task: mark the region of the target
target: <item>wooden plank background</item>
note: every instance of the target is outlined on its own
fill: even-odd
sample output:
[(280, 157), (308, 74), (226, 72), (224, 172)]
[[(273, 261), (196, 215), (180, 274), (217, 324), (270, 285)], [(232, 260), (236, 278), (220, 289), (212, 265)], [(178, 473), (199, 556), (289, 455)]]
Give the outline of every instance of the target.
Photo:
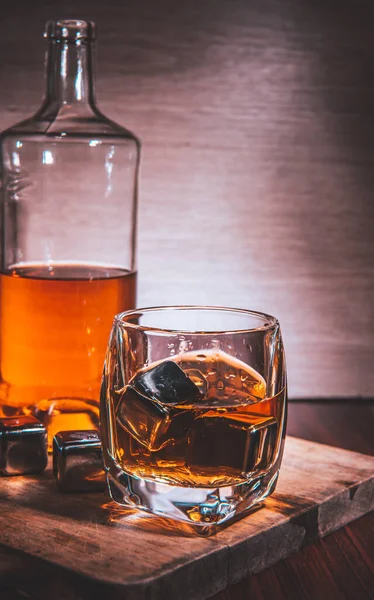
[(60, 5), (49, 0), (20, 3), (7, 1), (1, 8), (0, 37), (0, 128), (4, 128), (37, 110), (43, 86), (44, 21), (57, 18), (88, 18), (99, 24), (97, 87), (99, 105), (107, 115), (134, 130), (144, 142), (139, 218), (139, 305), (174, 303), (230, 304), (267, 311), (279, 317), (285, 336), (291, 396), (374, 396), (373, 303), (374, 279), (373, 203), (374, 171), (373, 3), (369, 0), (191, 0), (177, 3), (170, 0), (106, 0), (78, 0)]

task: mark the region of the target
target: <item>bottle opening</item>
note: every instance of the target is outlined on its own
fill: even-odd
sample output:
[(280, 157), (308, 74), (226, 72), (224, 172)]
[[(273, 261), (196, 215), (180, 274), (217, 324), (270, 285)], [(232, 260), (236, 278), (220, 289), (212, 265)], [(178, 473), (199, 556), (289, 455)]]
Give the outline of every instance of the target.
[(67, 20), (47, 21), (44, 37), (48, 39), (59, 41), (65, 41), (94, 40), (96, 27), (94, 22), (79, 20)]

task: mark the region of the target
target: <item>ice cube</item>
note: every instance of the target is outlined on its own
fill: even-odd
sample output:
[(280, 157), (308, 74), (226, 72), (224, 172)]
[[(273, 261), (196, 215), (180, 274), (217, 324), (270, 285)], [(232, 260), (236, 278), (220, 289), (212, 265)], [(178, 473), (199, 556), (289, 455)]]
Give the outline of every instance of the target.
[(21, 416), (17, 417), (4, 417), (0, 418), (0, 473), (7, 475), (21, 475), (41, 472), (46, 468), (48, 459), (47, 454), (47, 436), (46, 427), (35, 418), (31, 416)]
[(237, 358), (232, 356), (221, 350), (215, 349), (207, 349), (198, 351), (190, 351), (176, 356), (172, 359), (187, 373), (198, 368), (199, 373), (206, 379), (208, 389), (206, 393), (207, 399), (212, 399), (217, 403), (241, 403), (245, 401), (255, 402), (266, 398), (266, 383), (262, 376), (254, 369), (242, 361)]
[(199, 369), (186, 369), (185, 373), (198, 388), (202, 397), (202, 399), (206, 395), (208, 388), (208, 382), (206, 378), (203, 374)]
[(97, 430), (90, 430), (88, 431), (66, 431), (57, 433), (53, 439), (53, 471), (59, 491), (70, 492), (100, 491), (105, 488), (105, 477), (100, 438)]
[(224, 469), (228, 475), (240, 477), (269, 466), (276, 444), (278, 429), (277, 419), (269, 417), (233, 413), (223, 416), (213, 410), (195, 419), (191, 428), (191, 435), (186, 460), (188, 467), (196, 473), (203, 475)]
[(144, 370), (137, 373), (130, 383), (137, 390), (144, 396), (158, 401), (164, 405), (172, 405), (188, 403), (192, 404), (198, 402), (202, 395), (195, 384), (183, 371), (175, 362), (167, 360), (160, 363), (153, 367), (151, 366)]
[(173, 443), (178, 435), (182, 435), (192, 420), (190, 411), (181, 409), (169, 404), (164, 404), (145, 396), (130, 385), (127, 385), (121, 396), (116, 413), (117, 422), (141, 444), (145, 446), (151, 451), (157, 451), (169, 444)]

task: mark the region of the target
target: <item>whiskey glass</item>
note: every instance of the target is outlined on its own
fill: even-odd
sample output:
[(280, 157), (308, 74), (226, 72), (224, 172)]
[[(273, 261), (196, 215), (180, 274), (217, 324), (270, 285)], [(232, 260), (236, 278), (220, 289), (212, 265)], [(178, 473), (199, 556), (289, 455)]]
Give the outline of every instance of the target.
[(285, 359), (280, 328), (277, 318), (254, 311), (219, 307), (191, 306), (171, 306), (140, 309), (123, 312), (115, 317), (106, 356), (101, 392), (100, 419), (104, 461), (111, 498), (118, 503), (191, 524), (199, 528), (220, 524), (247, 511), (274, 491), (282, 459), (286, 425), (287, 391)]

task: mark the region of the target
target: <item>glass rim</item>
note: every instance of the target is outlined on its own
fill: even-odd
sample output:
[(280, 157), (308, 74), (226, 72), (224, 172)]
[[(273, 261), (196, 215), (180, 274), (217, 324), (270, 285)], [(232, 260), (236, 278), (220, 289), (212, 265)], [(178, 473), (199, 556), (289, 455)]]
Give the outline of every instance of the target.
[(65, 42), (94, 41), (96, 37), (96, 26), (94, 22), (80, 19), (59, 19), (57, 20), (50, 20), (46, 22), (45, 29), (44, 38), (54, 41), (61, 42)]
[[(203, 305), (162, 305), (151, 307), (141, 307), (121, 312), (114, 316), (113, 325), (124, 325), (134, 330), (156, 332), (161, 334), (202, 335), (213, 335), (240, 334), (260, 331), (264, 332), (272, 330), (275, 326), (279, 326), (279, 322), (277, 318), (264, 312), (246, 309), (231, 307)], [(198, 330), (164, 328), (138, 324), (125, 321), (126, 317), (135, 316), (141, 313), (145, 313), (173, 311), (185, 311), (211, 311), (235, 313), (255, 317), (264, 322), (263, 326), (251, 327), (247, 327), (236, 329)]]

